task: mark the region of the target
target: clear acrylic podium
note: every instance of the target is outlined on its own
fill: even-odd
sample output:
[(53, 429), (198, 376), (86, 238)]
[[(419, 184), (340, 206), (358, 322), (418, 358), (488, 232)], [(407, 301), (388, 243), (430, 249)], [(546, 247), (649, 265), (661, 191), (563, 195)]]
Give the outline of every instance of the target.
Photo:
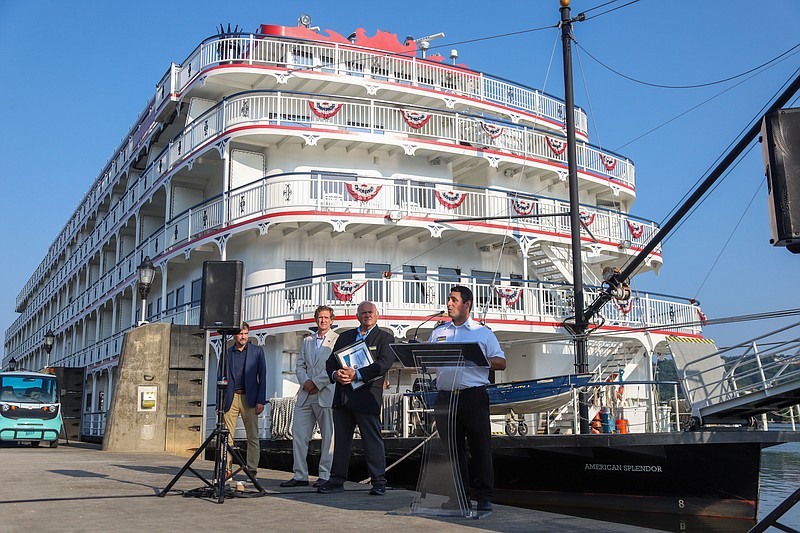
[[(413, 368), (424, 378), (416, 382), (421, 384), (420, 390), (411, 393), (419, 397), (426, 412), (433, 412), (437, 430), (423, 446), (415, 499), (408, 508), (397, 510), (396, 514), (427, 516), (480, 518), (487, 516), (491, 512), (479, 512), (472, 508), (465, 485), (459, 465), (455, 440), (448, 438), (455, 433), (457, 408), (459, 396), (457, 389), (464, 368), (471, 366), (485, 367), (489, 364), (478, 343), (410, 343), (391, 345), (401, 363), (408, 368)], [(432, 379), (423, 379), (436, 373), (436, 388), (432, 387)]]

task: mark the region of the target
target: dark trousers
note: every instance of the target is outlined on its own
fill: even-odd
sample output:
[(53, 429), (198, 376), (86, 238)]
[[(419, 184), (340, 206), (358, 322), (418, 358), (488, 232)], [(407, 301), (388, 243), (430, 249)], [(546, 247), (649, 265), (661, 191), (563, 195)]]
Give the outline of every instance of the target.
[[(439, 434), (448, 449), (455, 451), (457, 464), (465, 494), (469, 495), (470, 480), (466, 449), (467, 442), (476, 470), (475, 494), (479, 501), (491, 501), (494, 483), (494, 475), (491, 448), (491, 427), (489, 415), (489, 400), (485, 387), (476, 387), (458, 391), (438, 391), (435, 414)], [(457, 394), (457, 405), (455, 409), (454, 434), (451, 441), (450, 428), (447, 417), (449, 411), (448, 407), (452, 394)]]
[(334, 427), (334, 452), (331, 470), (330, 482), (336, 484), (343, 484), (347, 479), (355, 427), (358, 426), (364, 450), (368, 472), (373, 486), (385, 486), (386, 482), (385, 472), (386, 466), (385, 451), (381, 433), (381, 424), (379, 415), (360, 412), (344, 407), (335, 407), (333, 411)]

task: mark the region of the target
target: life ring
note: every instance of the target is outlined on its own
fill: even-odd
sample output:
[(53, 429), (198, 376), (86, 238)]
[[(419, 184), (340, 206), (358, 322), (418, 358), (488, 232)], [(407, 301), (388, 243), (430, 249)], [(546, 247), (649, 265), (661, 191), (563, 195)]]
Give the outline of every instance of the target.
[(590, 425), (592, 434), (598, 434), (602, 433), (602, 426), (600, 413), (599, 411), (592, 420)]

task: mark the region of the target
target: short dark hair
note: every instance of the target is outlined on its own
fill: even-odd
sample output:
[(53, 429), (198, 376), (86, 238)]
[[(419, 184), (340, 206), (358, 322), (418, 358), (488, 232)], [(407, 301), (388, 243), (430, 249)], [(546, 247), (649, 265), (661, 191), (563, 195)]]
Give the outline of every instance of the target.
[(314, 312), (314, 319), (318, 319), (318, 314), (323, 311), (328, 311), (330, 314), (330, 318), (333, 319), (336, 317), (332, 308), (326, 305), (319, 305)]
[(471, 302), (470, 310), (474, 307), (473, 293), (468, 287), (460, 285), (456, 285), (451, 288), (449, 292), (457, 292), (460, 294), (461, 298), (464, 303)]
[(250, 327), (248, 323), (243, 321), (241, 324), (240, 331), (246, 329), (247, 329), (249, 333)]

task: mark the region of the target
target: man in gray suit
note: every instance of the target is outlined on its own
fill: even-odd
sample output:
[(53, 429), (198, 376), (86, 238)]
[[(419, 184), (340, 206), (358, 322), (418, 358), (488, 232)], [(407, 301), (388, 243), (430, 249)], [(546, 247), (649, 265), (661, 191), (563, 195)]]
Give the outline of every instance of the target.
[(280, 484), (281, 487), (309, 486), (308, 475), (307, 454), (315, 423), (319, 424), (321, 436), (321, 452), (319, 466), (319, 479), (313, 484), (317, 488), (329, 479), (332, 460), (333, 440), (333, 420), (332, 407), (334, 387), (326, 371), (326, 362), (338, 337), (331, 329), (334, 313), (330, 307), (322, 305), (315, 310), (314, 318), (317, 325), (317, 332), (305, 338), (296, 363), (296, 376), (301, 387), (297, 394), (293, 422), (293, 478)]

